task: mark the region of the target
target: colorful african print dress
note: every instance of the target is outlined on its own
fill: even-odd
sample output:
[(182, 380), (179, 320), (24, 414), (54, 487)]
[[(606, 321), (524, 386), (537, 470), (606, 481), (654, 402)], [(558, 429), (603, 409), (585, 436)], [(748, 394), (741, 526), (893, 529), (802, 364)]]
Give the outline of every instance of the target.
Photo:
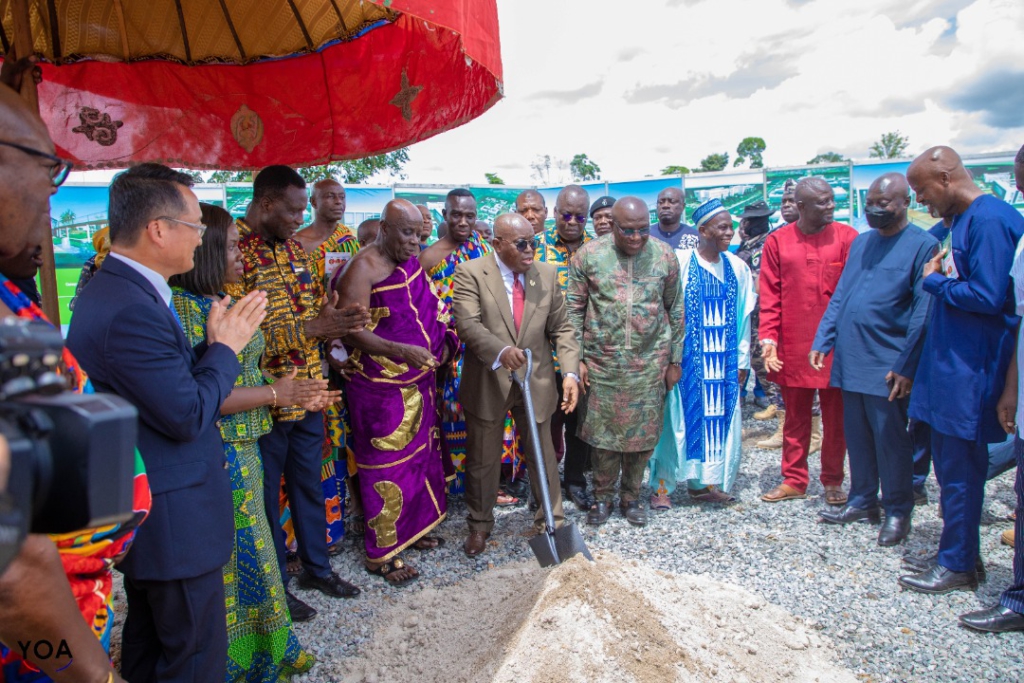
[[(263, 473), (258, 442), (259, 437), (271, 431), (272, 423), (268, 409), (262, 407), (221, 417), (220, 424), (232, 488), (236, 535), (231, 558), (224, 568), (228, 645), (227, 682), (272, 683), (281, 675), (308, 671), (316, 660), (303, 650), (293, 630), (271, 530), (266, 518), (263, 496)], [(206, 323), (213, 300), (174, 287), (173, 303), (188, 341), (195, 345), (206, 339)], [(235, 387), (256, 387), (265, 384), (259, 363), (265, 347), (262, 333), (257, 332), (239, 356), (242, 369)]]
[[(133, 518), (128, 522), (64, 534), (50, 536), (57, 547), (63, 567), (79, 609), (105, 650), (109, 652), (114, 616), (112, 593), (112, 567), (128, 552), (138, 527), (148, 515), (152, 502), (147, 476), (141, 456), (136, 450), (133, 495)], [(0, 671), (4, 681), (22, 683), (51, 680), (48, 676), (23, 660), (18, 653), (0, 644)], [(49, 322), (39, 307), (5, 277), (0, 276), (0, 298), (19, 318)], [(69, 379), (69, 388), (78, 393), (92, 393), (93, 389), (84, 372), (69, 350), (65, 346), (61, 365), (62, 373)]]
[(688, 481), (692, 490), (715, 484), (725, 491), (731, 490), (739, 468), (742, 440), (742, 422), (738, 373), (750, 367), (750, 320), (756, 302), (750, 270), (738, 257), (724, 252), (717, 263), (705, 262), (694, 249), (678, 252), (684, 297), (686, 328), (683, 346), (682, 377), (666, 398), (664, 428), (650, 463), (652, 489), (657, 481), (659, 492), (672, 493), (678, 481)]
[[(465, 347), (462, 345), (442, 381), (442, 423), (446, 445), (454, 470), (454, 475), (449, 478), (449, 492), (455, 494), (464, 492), (466, 441), (466, 427), (464, 414), (458, 399), (458, 394)], [(438, 296), (450, 310), (452, 305), (454, 290), (454, 272), (458, 264), (483, 256), (494, 250), (474, 231), (466, 241), (427, 272)], [(520, 477), (525, 472), (526, 460), (521, 450), (518, 436), (510, 412), (505, 419), (503, 443), (502, 463), (512, 467), (514, 479)]]

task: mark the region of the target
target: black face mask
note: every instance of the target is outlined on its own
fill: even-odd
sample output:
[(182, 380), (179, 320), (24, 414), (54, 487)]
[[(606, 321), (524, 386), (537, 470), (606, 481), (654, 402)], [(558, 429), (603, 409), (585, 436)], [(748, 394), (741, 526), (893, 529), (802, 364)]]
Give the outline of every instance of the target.
[(762, 217), (755, 217), (749, 218), (745, 229), (747, 236), (751, 238), (756, 237), (769, 231), (770, 227), (769, 219), (766, 215)]
[(870, 206), (865, 209), (865, 215), (868, 225), (874, 229), (883, 229), (889, 227), (896, 222), (896, 214), (874, 206)]

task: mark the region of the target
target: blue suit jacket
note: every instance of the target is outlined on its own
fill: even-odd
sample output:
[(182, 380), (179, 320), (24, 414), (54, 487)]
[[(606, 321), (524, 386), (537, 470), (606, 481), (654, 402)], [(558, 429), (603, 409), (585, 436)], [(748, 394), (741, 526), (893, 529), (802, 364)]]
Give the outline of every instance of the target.
[[(984, 195), (974, 200), (966, 212), (955, 219), (951, 247), (959, 278), (951, 279), (937, 273), (925, 278), (923, 287), (933, 298), (931, 318), (911, 396), (909, 413), (911, 418), (926, 423), (939, 432), (965, 440), (992, 443), (1003, 442), (1006, 437), (998, 421), (995, 407), (1004, 387), (1006, 371), (1014, 349), (1015, 332), (1019, 319), (1015, 314), (1014, 296), (1009, 275), (1017, 243), (1024, 234), (1024, 218), (1009, 204), (992, 196)], [(942, 240), (947, 232), (936, 226), (930, 232)]]
[(132, 548), (118, 569), (136, 580), (169, 580), (195, 577), (218, 569), (228, 562), (235, 538), (231, 488), (222, 439), (217, 423), (220, 407), (230, 392), (241, 369), (235, 353), (224, 344), (190, 346), (174, 315), (150, 283), (130, 266), (114, 258), (108, 258), (80, 295), (68, 334), (67, 343), (98, 391), (114, 393), (132, 402), (139, 411), (138, 447), (146, 467), (153, 498), (152, 512), (139, 529)]

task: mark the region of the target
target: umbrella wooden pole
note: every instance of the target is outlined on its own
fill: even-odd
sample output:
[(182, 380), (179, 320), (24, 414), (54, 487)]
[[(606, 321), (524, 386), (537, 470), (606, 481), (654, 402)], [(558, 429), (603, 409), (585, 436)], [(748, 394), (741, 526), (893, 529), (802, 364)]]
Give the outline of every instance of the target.
[[(56, 277), (55, 260), (52, 237), (52, 232), (48, 232), (42, 243), (42, 265), (39, 275), (43, 312), (54, 325), (60, 326), (60, 311)], [(31, 34), (29, 0), (13, 0), (15, 37), (14, 45), (16, 58), (31, 56), (34, 52)], [(38, 95), (35, 81), (30, 73), (26, 73), (22, 78), (20, 94), (35, 112), (39, 113)]]

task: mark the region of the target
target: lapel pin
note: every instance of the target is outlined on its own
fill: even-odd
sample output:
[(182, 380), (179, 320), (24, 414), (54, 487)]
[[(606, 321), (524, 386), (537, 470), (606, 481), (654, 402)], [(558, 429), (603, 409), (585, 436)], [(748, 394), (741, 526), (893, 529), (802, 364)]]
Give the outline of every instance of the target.
[(535, 281), (531, 280), (530, 280), (529, 284), (531, 285), (529, 286), (535, 286)]

